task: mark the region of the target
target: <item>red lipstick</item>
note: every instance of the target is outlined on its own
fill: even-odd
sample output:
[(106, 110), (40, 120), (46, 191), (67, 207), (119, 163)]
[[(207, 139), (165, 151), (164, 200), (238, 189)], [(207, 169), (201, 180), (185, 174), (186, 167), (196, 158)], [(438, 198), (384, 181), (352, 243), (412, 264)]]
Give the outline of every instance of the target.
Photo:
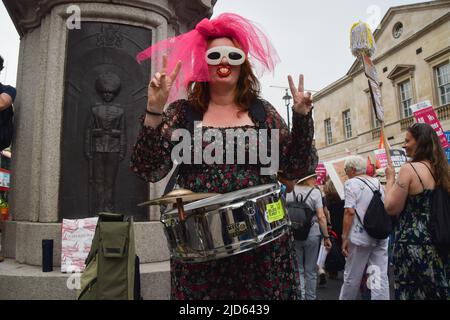
[(219, 65), (216, 72), (219, 77), (221, 78), (225, 78), (231, 75), (232, 71), (231, 66), (227, 65)]

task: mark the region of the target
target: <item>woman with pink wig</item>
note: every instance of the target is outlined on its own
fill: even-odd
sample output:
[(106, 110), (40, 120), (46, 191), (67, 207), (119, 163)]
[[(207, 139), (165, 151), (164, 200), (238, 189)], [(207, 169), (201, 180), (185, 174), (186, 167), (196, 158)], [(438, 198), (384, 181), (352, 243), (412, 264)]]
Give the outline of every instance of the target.
[[(160, 181), (170, 172), (174, 164), (171, 154), (175, 144), (172, 140), (172, 134), (178, 129), (189, 129), (193, 113), (200, 119), (202, 132), (213, 129), (225, 134), (228, 129), (245, 134), (249, 129), (264, 128), (272, 132), (278, 132), (279, 171), (285, 180), (297, 180), (316, 167), (318, 158), (313, 143), (314, 127), (311, 113), (312, 107), (311, 93), (304, 93), (302, 75), (297, 89), (289, 75), (289, 84), (294, 98), (292, 131), (288, 129), (284, 121), (273, 106), (260, 98), (260, 84), (253, 70), (261, 72), (274, 70), (278, 57), (269, 40), (254, 23), (236, 14), (226, 13), (212, 20), (204, 19), (191, 31), (174, 38), (161, 41), (138, 55), (138, 62), (150, 58), (162, 60), (162, 69), (154, 75), (149, 84), (147, 109), (131, 160), (131, 169), (142, 178), (150, 182)], [(207, 262), (187, 263), (171, 257), (171, 299), (299, 299), (299, 276), (292, 233), (288, 232), (276, 240), (252, 250), (232, 256)], [(197, 192), (225, 193), (263, 184), (277, 183), (277, 171), (272, 174), (261, 174), (264, 165), (258, 160), (257, 164), (219, 161), (212, 163), (180, 163), (176, 182), (178, 186)], [(244, 139), (246, 159), (257, 152), (260, 142), (253, 144)], [(210, 144), (202, 142), (202, 149), (190, 148), (193, 158), (195, 152), (201, 152)], [(225, 146), (228, 142), (220, 140), (220, 145)], [(186, 94), (188, 99), (179, 99)]]

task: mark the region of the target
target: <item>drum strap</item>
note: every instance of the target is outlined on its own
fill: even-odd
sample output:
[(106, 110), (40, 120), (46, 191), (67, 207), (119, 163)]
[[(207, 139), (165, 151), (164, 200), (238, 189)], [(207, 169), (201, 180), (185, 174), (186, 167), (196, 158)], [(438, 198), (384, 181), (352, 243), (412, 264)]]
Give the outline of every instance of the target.
[(177, 177), (178, 177), (179, 169), (180, 169), (180, 165), (177, 165), (165, 188), (163, 195), (165, 195), (172, 191), (175, 185)]
[[(307, 199), (308, 199), (312, 192), (315, 188), (312, 188), (307, 194), (305, 198), (303, 200), (303, 195), (300, 194), (301, 198), (301, 203), (305, 203)], [(294, 196), (295, 202), (300, 202), (298, 201), (298, 197), (297, 195), (296, 197), (295, 190), (293, 190), (293, 194)]]
[[(267, 114), (264, 107), (263, 103), (260, 99), (256, 99), (249, 109), (249, 113), (251, 118), (256, 120), (258, 124), (259, 128), (267, 128), (266, 122), (267, 118)], [(193, 135), (194, 132), (194, 125), (196, 121), (202, 121), (203, 115), (201, 114), (187, 103), (185, 105), (186, 110), (186, 114), (187, 128)], [(175, 169), (165, 188), (163, 195), (165, 195), (173, 190), (179, 173), (180, 168), (180, 164), (178, 164)]]

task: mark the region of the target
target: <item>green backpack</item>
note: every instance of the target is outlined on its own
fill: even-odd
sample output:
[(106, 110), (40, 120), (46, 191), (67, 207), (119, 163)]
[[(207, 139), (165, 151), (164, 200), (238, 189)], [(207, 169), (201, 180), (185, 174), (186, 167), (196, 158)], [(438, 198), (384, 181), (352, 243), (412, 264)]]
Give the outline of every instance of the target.
[(81, 277), (77, 300), (137, 300), (141, 299), (140, 294), (139, 260), (135, 253), (135, 241), (134, 236), (133, 221), (124, 221), (124, 216), (119, 214), (109, 213), (99, 213), (99, 218), (89, 254), (86, 260), (86, 267)]

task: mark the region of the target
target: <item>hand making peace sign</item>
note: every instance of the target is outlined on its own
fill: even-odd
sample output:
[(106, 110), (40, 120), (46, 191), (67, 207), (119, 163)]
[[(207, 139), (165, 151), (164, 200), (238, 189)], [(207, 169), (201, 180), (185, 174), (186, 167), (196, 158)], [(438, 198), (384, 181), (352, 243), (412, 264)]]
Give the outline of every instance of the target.
[(288, 78), (290, 89), (293, 97), (294, 103), (293, 107), (294, 111), (303, 115), (307, 115), (311, 111), (313, 106), (312, 103), (312, 96), (310, 92), (304, 92), (304, 77), (301, 73), (299, 80), (298, 90), (295, 86), (292, 78), (289, 74)]
[(167, 57), (165, 54), (163, 57), (163, 66), (160, 72), (157, 72), (150, 82), (148, 88), (148, 98), (147, 109), (154, 112), (162, 112), (167, 101), (169, 96), (170, 91), (177, 76), (181, 68), (181, 61), (178, 61), (174, 69), (171, 74), (167, 76)]

